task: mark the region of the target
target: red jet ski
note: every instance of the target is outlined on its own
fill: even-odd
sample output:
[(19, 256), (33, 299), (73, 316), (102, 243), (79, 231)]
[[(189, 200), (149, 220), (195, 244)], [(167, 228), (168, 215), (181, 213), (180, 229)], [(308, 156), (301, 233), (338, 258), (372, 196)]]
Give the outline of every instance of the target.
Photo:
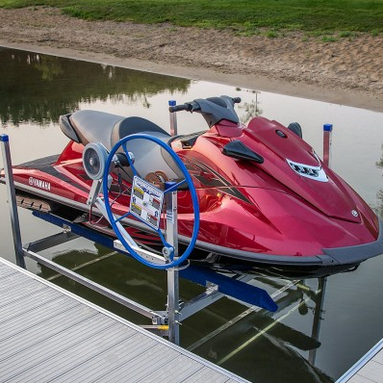
[[(84, 161), (93, 166), (95, 162), (83, 155), (84, 148), (91, 143), (101, 143), (109, 152), (121, 138), (138, 133), (155, 136), (173, 149), (189, 171), (197, 193), (200, 212), (200, 227), (196, 245), (190, 260), (220, 271), (258, 272), (289, 277), (317, 277), (353, 269), (365, 260), (383, 253), (382, 223), (360, 196), (332, 170), (323, 163), (313, 149), (303, 140), (299, 125), (295, 123), (287, 127), (263, 117), (255, 117), (246, 126), (240, 123), (233, 106), (241, 99), (222, 96), (196, 100), (169, 108), (171, 112), (186, 111), (202, 114), (208, 125), (208, 130), (184, 136), (172, 136), (151, 121), (138, 117), (126, 117), (95, 111), (79, 111), (60, 117), (60, 127), (70, 141), (61, 155), (41, 159), (14, 167), (13, 173), (20, 204), (27, 208), (45, 209), (53, 214), (68, 218), (101, 232), (113, 235), (107, 222), (98, 211), (87, 203), (93, 183), (84, 167)], [(153, 150), (137, 142), (134, 156), (141, 154), (140, 177), (159, 188), (165, 181), (177, 178), (177, 172), (162, 164), (168, 162), (162, 150)], [(109, 188), (109, 197), (119, 215), (129, 208), (129, 203), (132, 179), (127, 162), (121, 161), (114, 178)], [(180, 242), (187, 246), (193, 226), (193, 213), (188, 188), (178, 190), (178, 226)], [(123, 223), (132, 237), (144, 246), (158, 241), (150, 230), (131, 219)]]

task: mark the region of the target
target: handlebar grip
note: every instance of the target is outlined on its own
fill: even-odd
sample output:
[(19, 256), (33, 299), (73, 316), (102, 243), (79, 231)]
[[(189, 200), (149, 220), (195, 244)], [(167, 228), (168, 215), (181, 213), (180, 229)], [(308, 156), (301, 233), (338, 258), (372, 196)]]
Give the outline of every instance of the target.
[(174, 112), (183, 111), (189, 111), (190, 109), (190, 105), (188, 104), (182, 104), (180, 105), (170, 106), (169, 108), (169, 112), (174, 113)]
[(232, 98), (232, 100), (234, 104), (239, 103), (242, 101), (240, 97), (234, 97), (236, 98)]

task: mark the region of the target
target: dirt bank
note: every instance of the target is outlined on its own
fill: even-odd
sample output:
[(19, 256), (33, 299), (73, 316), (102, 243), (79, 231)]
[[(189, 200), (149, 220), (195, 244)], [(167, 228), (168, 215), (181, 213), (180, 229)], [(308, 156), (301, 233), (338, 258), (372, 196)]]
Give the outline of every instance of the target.
[(342, 38), (335, 42), (323, 43), (319, 37), (306, 37), (300, 33), (290, 33), (278, 38), (259, 36), (244, 37), (236, 36), (230, 31), (203, 30), (194, 28), (182, 28), (169, 25), (146, 25), (112, 22), (90, 22), (61, 15), (58, 9), (35, 7), (10, 10), (0, 9), (0, 45), (15, 47), (118, 65), (197, 79), (202, 79), (234, 85), (322, 100), (375, 110), (383, 111), (383, 36), (373, 37), (365, 33), (353, 38)]

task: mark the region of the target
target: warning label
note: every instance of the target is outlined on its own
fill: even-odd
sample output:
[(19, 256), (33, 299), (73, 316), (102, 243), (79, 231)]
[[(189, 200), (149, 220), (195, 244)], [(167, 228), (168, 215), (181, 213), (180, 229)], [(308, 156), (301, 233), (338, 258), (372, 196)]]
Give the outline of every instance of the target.
[(130, 203), (130, 213), (156, 230), (159, 229), (162, 207), (164, 198), (164, 193), (159, 189), (139, 177), (135, 176), (133, 179), (132, 191), (133, 190)]

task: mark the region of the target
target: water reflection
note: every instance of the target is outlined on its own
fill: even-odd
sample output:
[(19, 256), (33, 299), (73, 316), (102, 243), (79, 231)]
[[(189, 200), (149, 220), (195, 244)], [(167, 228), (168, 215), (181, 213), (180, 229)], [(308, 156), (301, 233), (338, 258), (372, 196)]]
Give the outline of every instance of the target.
[[(255, 94), (255, 99), (252, 98), (251, 101), (244, 101), (238, 106), (240, 117), (240, 121), (247, 122), (254, 117), (260, 116), (264, 113), (260, 105), (261, 103), (258, 96), (262, 93), (256, 89), (255, 91), (251, 91), (251, 94)], [(244, 113), (240, 113), (242, 111)]]
[[(383, 169), (383, 154), (382, 152), (381, 158), (376, 162), (376, 166)], [(383, 143), (381, 147), (382, 149), (383, 152)]]
[[(68, 268), (75, 270), (80, 274), (123, 295), (127, 295), (132, 299), (139, 300), (144, 304), (149, 306), (156, 310), (161, 310), (165, 308), (166, 292), (166, 273), (149, 271), (144, 265), (143, 267), (134, 260), (117, 253), (113, 252), (99, 244), (88, 242), (76, 243), (71, 250), (53, 251), (53, 258), (54, 262)], [(42, 266), (39, 275), (45, 279), (53, 281), (57, 280), (62, 282), (63, 278), (47, 267)], [(130, 316), (126, 309), (120, 308), (119, 313), (124, 312), (123, 316)], [(97, 301), (97, 298), (93, 297), (90, 291), (87, 298)], [(49, 257), (52, 252), (48, 251), (43, 255)]]
[[(272, 313), (254, 308), (246, 308), (238, 303), (224, 299), (185, 320), (181, 328), (181, 341), (183, 346), (211, 361), (243, 376), (251, 381), (280, 383), (299, 382), (315, 382), (330, 383), (334, 380), (316, 366), (316, 355), (321, 346), (320, 333), (321, 320), (324, 320), (323, 307), (325, 300), (325, 278), (294, 282), (266, 277), (259, 277), (254, 280), (254, 284), (266, 289), (271, 293), (281, 291), (276, 300), (279, 307), (278, 312)], [(109, 253), (107, 249), (99, 245), (82, 243), (69, 251), (55, 251), (52, 258), (55, 262), (78, 272), (86, 277), (110, 288), (155, 310), (164, 310), (166, 302), (166, 276), (163, 272), (149, 269), (131, 259), (115, 253)], [(96, 303), (105, 306), (117, 314), (138, 323), (145, 323), (145, 319), (119, 305), (107, 300), (42, 266), (39, 275)], [(185, 280), (181, 280), (181, 300), (186, 301), (202, 293), (202, 288)], [(293, 317), (296, 325), (286, 322)], [(297, 319), (305, 322), (304, 327)]]
[[(318, 368), (315, 364), (317, 351), (321, 345), (320, 340), (320, 323), (323, 319), (323, 306), (325, 294), (325, 278), (314, 281), (318, 284), (315, 290), (303, 281), (291, 285), (277, 301), (279, 308), (276, 314), (250, 309), (230, 320), (230, 326), (225, 325), (215, 333), (214, 337), (209, 338), (202, 344), (192, 345), (188, 348), (208, 359), (230, 370), (241, 371), (242, 375), (251, 381), (264, 382), (333, 382), (332, 378)], [(270, 278), (256, 278), (257, 283), (262, 283), (274, 289), (284, 289), (289, 282)], [(305, 329), (284, 323), (289, 316), (305, 317), (306, 324)], [(253, 363), (258, 368), (250, 369), (245, 367)]]
[(0, 48), (0, 67), (6, 75), (0, 76), (0, 120), (4, 125), (8, 122), (16, 126), (23, 122), (34, 122), (42, 125), (58, 121), (59, 115), (78, 109), (81, 102), (108, 101), (115, 103), (122, 101), (136, 103), (140, 101), (145, 108), (150, 108), (148, 97), (164, 91), (171, 92), (177, 91), (183, 93), (187, 91), (190, 84), (190, 80), (167, 76), (162, 76), (152, 73), (146, 73), (104, 65), (55, 57), (22, 51)]
[[(259, 114), (287, 125), (296, 119), (302, 126), (305, 138), (320, 155), (322, 142), (322, 123), (334, 123), (333, 148), (333, 168), (371, 204), (383, 218), (383, 196), (381, 167), (383, 163), (382, 132), (383, 114), (280, 95), (237, 89), (217, 84), (198, 82), (71, 60), (0, 48), (0, 122), (5, 125), (3, 130), (10, 135), (14, 164), (59, 153), (67, 142), (56, 123), (59, 115), (77, 109), (96, 109), (118, 114), (143, 116), (166, 128), (168, 122), (167, 101), (173, 97), (180, 102), (222, 94), (242, 97), (244, 108), (238, 110), (242, 121)], [(185, 347), (195, 346), (194, 351), (256, 382), (328, 382), (342, 374), (380, 339), (383, 311), (381, 302), (383, 257), (377, 257), (361, 265), (359, 269), (351, 274), (335, 275), (328, 279), (326, 296), (321, 291), (318, 280), (307, 281), (291, 288), (278, 300), (281, 309), (274, 315), (254, 311), (242, 316), (246, 308), (236, 302), (223, 299), (202, 312), (187, 319), (181, 328), (182, 342)], [(104, 249), (92, 243), (83, 246), (76, 241), (72, 248), (65, 247), (53, 255), (54, 260), (71, 268), (78, 268), (80, 273), (123, 294), (139, 300), (143, 304), (159, 310), (164, 308), (166, 287), (165, 274), (147, 268), (136, 262), (120, 255), (111, 255)], [(28, 268), (64, 287), (137, 323), (141, 323), (143, 318), (62, 277), (57, 277), (45, 268), (29, 264)], [(31, 216), (29, 212), (20, 210), (23, 239), (25, 243), (39, 238), (58, 229)], [(181, 134), (202, 130), (206, 124), (198, 122), (199, 115), (179, 114), (179, 126)], [(8, 221), (1, 229), (0, 256), (13, 260)], [(201, 288), (187, 281), (182, 281), (182, 299), (187, 300), (201, 293)], [(258, 283), (271, 292), (280, 289), (285, 282), (277, 279), (259, 278)], [(196, 342), (230, 321), (234, 324), (203, 344), (197, 346)], [(8, 217), (8, 207), (4, 188), (0, 188), (0, 211), (4, 217)], [(326, 316), (319, 308), (324, 305), (326, 309)]]
[[(376, 205), (374, 209), (377, 215), (378, 214), (383, 220), (383, 188), (380, 188), (377, 193), (377, 201)], [(380, 159), (376, 162), (376, 166), (381, 169), (383, 169), (383, 152), (381, 156)], [(381, 147), (382, 151), (383, 151), (383, 143)]]

